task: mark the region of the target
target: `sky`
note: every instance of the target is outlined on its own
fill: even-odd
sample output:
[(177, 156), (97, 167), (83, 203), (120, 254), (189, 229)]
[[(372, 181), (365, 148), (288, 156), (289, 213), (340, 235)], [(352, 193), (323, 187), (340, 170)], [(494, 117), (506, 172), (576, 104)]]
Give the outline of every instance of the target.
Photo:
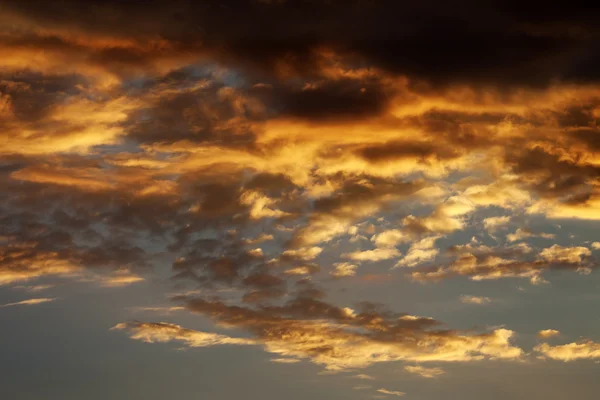
[(537, 400), (596, 399), (600, 390), (600, 234), (600, 30), (597, 7), (569, 2), (533, 6), (520, 2), (342, 0), (132, 1), (0, 1), (0, 398), (13, 400), (198, 399), (224, 400), (385, 399)]

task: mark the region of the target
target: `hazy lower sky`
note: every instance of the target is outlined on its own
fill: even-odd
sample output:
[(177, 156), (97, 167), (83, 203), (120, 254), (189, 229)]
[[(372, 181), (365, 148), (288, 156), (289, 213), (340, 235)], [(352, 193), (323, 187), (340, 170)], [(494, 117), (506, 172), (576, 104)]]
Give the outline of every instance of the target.
[(464, 400), (593, 400), (600, 391), (600, 277), (597, 270), (600, 253), (600, 12), (573, 3), (530, 7), (521, 2), (405, 2), (381, 0), (96, 1), (0, 1), (0, 398), (14, 400), (152, 400), (156, 399), (267, 400), (459, 399)]

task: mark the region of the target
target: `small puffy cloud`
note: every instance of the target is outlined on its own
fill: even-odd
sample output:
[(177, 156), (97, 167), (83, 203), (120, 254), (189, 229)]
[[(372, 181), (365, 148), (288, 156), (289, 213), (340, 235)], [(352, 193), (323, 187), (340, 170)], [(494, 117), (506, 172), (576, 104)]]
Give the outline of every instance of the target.
[(542, 258), (549, 262), (555, 263), (578, 264), (582, 263), (585, 258), (591, 256), (591, 252), (588, 248), (584, 247), (564, 247), (555, 244), (552, 247), (544, 249), (540, 254)]
[(400, 397), (405, 395), (405, 393), (400, 391), (394, 391), (383, 388), (381, 388), (376, 391), (378, 392), (387, 395), (391, 395)]
[(373, 262), (385, 260), (398, 257), (402, 254), (399, 251), (393, 248), (378, 248), (373, 250), (359, 251), (348, 253), (342, 254), (342, 257), (351, 259), (355, 261), (369, 261)]
[(248, 251), (247, 254), (253, 257), (255, 257), (260, 258), (264, 256), (263, 250), (260, 248), (256, 248)]
[(254, 238), (250, 239), (245, 239), (242, 241), (246, 244), (248, 244), (252, 245), (261, 243), (266, 241), (270, 241), (274, 239), (274, 236), (270, 234), (262, 233), (260, 235)]
[(300, 267), (296, 267), (285, 270), (285, 274), (288, 275), (309, 275), (315, 272), (316, 268), (312, 266), (298, 266)]
[(394, 247), (401, 243), (406, 242), (410, 240), (410, 236), (400, 230), (396, 229), (391, 229), (393, 230), (388, 230), (376, 235), (371, 239), (375, 244), (379, 248), (385, 248)]
[(343, 263), (338, 263), (334, 264), (335, 268), (330, 274), (336, 277), (345, 277), (352, 276), (356, 275), (357, 265), (352, 264), (347, 262), (341, 262)]
[(396, 264), (394, 268), (403, 266), (408, 267), (413, 267), (419, 264), (435, 259), (439, 252), (439, 250), (434, 248), (435, 242), (441, 236), (432, 236), (420, 240), (412, 244), (408, 251), (407, 255)]
[(486, 230), (491, 233), (495, 232), (498, 228), (505, 225), (509, 223), (511, 219), (509, 216), (503, 216), (501, 217), (493, 217), (487, 218), (483, 220), (483, 225)]
[(475, 210), (476, 205), (467, 198), (462, 196), (453, 196), (437, 206), (429, 216), (421, 217), (417, 217), (413, 215), (409, 215), (403, 219), (403, 224), (408, 231), (415, 233), (423, 233), (427, 232), (444, 234), (463, 229), (465, 223), (466, 215)]
[(435, 378), (446, 373), (443, 369), (437, 367), (433, 368), (429, 368), (421, 366), (405, 366), (405, 371), (414, 374), (418, 375), (424, 378)]
[(556, 336), (560, 334), (561, 333), (557, 330), (551, 329), (546, 329), (544, 330), (540, 330), (537, 335), (539, 339), (540, 338), (548, 338)]
[(240, 198), (240, 203), (250, 207), (250, 213), (249, 211), (250, 218), (256, 220), (264, 218), (279, 218), (290, 214), (280, 210), (269, 208), (277, 202), (275, 200), (268, 197), (261, 193), (254, 191), (246, 191)]
[(497, 181), (488, 185), (474, 185), (470, 186), (464, 191), (463, 195), (476, 205), (480, 207), (498, 206), (504, 208), (512, 209), (526, 205), (531, 201), (530, 194), (526, 191), (520, 188), (508, 177), (500, 177)]
[(586, 359), (591, 360), (596, 360), (600, 359), (600, 344), (590, 340), (580, 342), (570, 343), (562, 345), (552, 346), (546, 343), (542, 343), (534, 348), (536, 352), (540, 353), (542, 357), (567, 362), (577, 360), (582, 360)]
[(287, 250), (282, 253), (282, 259), (287, 260), (287, 259), (291, 260), (295, 260), (308, 261), (312, 260), (319, 256), (323, 250), (321, 247), (314, 246), (312, 247), (306, 247), (298, 249), (292, 250)]
[(9, 303), (0, 306), (0, 308), (15, 306), (26, 305), (36, 305), (51, 302), (55, 300), (55, 298), (32, 298), (34, 299), (29, 299), (17, 302)]
[(491, 299), (489, 297), (485, 297), (466, 295), (461, 295), (459, 300), (463, 303), (468, 304), (476, 304), (480, 305), (490, 303)]

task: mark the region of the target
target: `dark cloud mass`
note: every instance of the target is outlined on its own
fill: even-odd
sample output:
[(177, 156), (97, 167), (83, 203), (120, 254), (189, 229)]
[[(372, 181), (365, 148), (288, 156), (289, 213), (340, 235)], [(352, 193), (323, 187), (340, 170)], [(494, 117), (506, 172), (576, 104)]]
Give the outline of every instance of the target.
[(141, 41), (151, 39), (166, 40), (169, 46), (144, 54), (115, 47), (104, 49), (96, 54), (93, 61), (101, 63), (144, 64), (147, 57), (160, 56), (164, 51), (195, 52), (199, 55), (211, 54), (226, 60), (238, 60), (259, 71), (265, 67), (282, 74), (287, 70), (303, 74), (318, 74), (319, 52), (324, 48), (332, 49), (352, 62), (379, 67), (391, 72), (413, 76), (438, 84), (461, 83), (546, 85), (554, 79), (589, 82), (598, 79), (593, 65), (598, 50), (595, 44), (598, 33), (593, 17), (595, 10), (593, 6), (580, 7), (572, 3), (559, 10), (550, 5), (528, 8), (516, 2), (494, 2), (484, 5), (477, 2), (438, 2), (400, 3), (393, 1), (296, 1), (270, 2), (242, 0), (231, 2), (210, 1), (199, 3), (178, 1), (167, 4), (159, 1), (143, 2), (103, 2), (86, 5), (76, 1), (66, 1), (51, 6), (43, 3), (5, 1), (5, 8), (49, 30), (71, 29), (94, 35), (113, 36)]

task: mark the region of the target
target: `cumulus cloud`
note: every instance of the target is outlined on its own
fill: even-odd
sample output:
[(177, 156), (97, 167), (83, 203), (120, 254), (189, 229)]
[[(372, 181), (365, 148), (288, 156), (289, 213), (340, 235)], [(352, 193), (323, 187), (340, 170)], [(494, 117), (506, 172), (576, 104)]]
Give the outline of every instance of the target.
[(546, 329), (544, 330), (540, 330), (537, 335), (538, 337), (543, 339), (546, 338), (554, 337), (555, 336), (560, 335), (560, 333), (558, 330), (550, 329)]
[(345, 277), (352, 276), (356, 275), (357, 265), (352, 264), (345, 262), (341, 263), (338, 263), (334, 264), (335, 268), (334, 270), (330, 272), (330, 274), (336, 277)]
[(600, 359), (600, 344), (597, 343), (590, 340), (577, 342), (553, 346), (546, 343), (543, 343), (535, 347), (534, 350), (539, 353), (541, 357), (567, 362), (578, 360), (593, 360)]
[(398, 229), (392, 229), (394, 230), (389, 230), (376, 235), (372, 239), (378, 248), (383, 248), (394, 247), (400, 243), (410, 240), (410, 236)]
[(308, 261), (315, 259), (321, 253), (323, 249), (319, 247), (313, 246), (315, 247), (310, 247), (293, 250), (287, 250), (282, 253), (282, 258), (287, 259), (297, 260)]
[(563, 247), (559, 245), (553, 245), (552, 247), (544, 249), (540, 254), (542, 258), (549, 262), (559, 263), (574, 264), (580, 264), (584, 261), (585, 257), (591, 256), (591, 252), (589, 249), (580, 246), (576, 247)]
[(395, 268), (403, 266), (412, 267), (422, 263), (434, 260), (439, 253), (439, 250), (434, 247), (436, 240), (440, 238), (440, 236), (432, 236), (413, 243), (410, 247), (406, 256), (395, 265)]

